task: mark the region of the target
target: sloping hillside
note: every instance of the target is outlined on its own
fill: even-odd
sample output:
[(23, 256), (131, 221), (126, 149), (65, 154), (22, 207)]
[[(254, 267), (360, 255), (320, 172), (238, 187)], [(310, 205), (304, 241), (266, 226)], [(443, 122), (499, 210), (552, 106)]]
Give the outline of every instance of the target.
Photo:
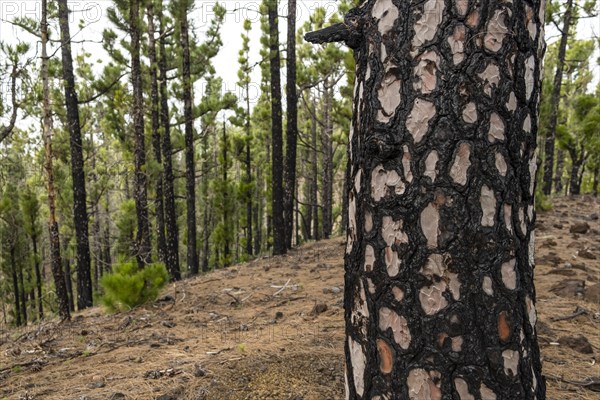
[[(59, 325), (52, 321), (18, 330), (0, 332), (0, 398), (17, 399), (294, 399), (343, 399), (343, 242), (340, 238), (306, 245), (284, 257), (264, 258), (168, 286), (156, 303), (123, 314), (107, 315), (99, 308), (77, 313), (71, 323)], [(552, 212), (538, 214), (537, 255), (538, 329), (548, 387), (548, 399), (598, 399), (600, 395), (581, 382), (592, 376), (600, 377), (600, 369), (593, 356), (600, 351), (600, 292), (600, 239), (598, 215), (600, 208), (598, 198), (558, 199)], [(579, 233), (569, 232), (577, 224)], [(584, 335), (589, 344), (576, 335)]]

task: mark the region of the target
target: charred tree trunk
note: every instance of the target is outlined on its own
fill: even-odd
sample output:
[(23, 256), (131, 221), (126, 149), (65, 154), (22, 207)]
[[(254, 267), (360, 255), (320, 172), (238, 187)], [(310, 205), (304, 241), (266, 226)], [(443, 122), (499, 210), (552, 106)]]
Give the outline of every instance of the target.
[(315, 113), (313, 109), (312, 115), (311, 128), (311, 180), (312, 184), (310, 198), (310, 206), (312, 210), (312, 219), (313, 223), (312, 228), (312, 236), (316, 241), (320, 240), (319, 216), (318, 197), (318, 166), (317, 143), (317, 121)]
[(15, 306), (14, 310), (15, 320), (15, 326), (22, 326), (21, 313), (21, 309), (19, 289), (19, 283), (18, 279), (16, 263), (15, 254), (15, 248), (14, 244), (10, 247), (11, 267), (11, 271), (13, 287), (14, 300)]
[[(21, 300), (20, 304), (21, 306), (21, 321), (23, 325), (27, 325), (28, 321), (27, 308), (27, 293), (24, 282), (24, 273), (22, 264), (19, 263), (18, 272), (18, 276), (20, 289), (19, 293)], [(17, 268), (15, 263), (16, 261), (14, 257), (14, 253), (12, 251), (11, 253), (13, 265), (13, 268)]]
[(42, 280), (40, 266), (40, 257), (38, 253), (38, 238), (35, 232), (35, 228), (36, 227), (32, 226), (32, 232), (34, 232), (31, 236), (32, 243), (32, 247), (34, 259), (34, 271), (36, 278), (37, 302), (38, 314), (39, 320), (43, 319), (44, 314), (43, 313), (42, 290)]
[(567, 42), (568, 42), (572, 17), (573, 0), (567, 0), (563, 17), (563, 26), (561, 30), (561, 37), (559, 45), (556, 70), (553, 85), (551, 99), (551, 109), (549, 119), (549, 124), (545, 141), (545, 155), (543, 177), (543, 185), (542, 189), (544, 194), (550, 195), (552, 191), (552, 181), (554, 162), (554, 154), (556, 135), (556, 131), (563, 75), (565, 64)]
[(272, 133), (271, 131), (272, 149), (272, 215), (273, 237), (273, 255), (286, 254), (284, 214), (283, 167), (282, 121), (282, 116), (280, 62), (277, 6), (278, 4), (277, 0), (268, 0), (269, 41), (270, 53), (271, 102)]
[(246, 207), (246, 252), (249, 256), (253, 256), (253, 195), (254, 189), (252, 186), (252, 169), (251, 146), (251, 142), (252, 138), (250, 126), (250, 113), (249, 82), (246, 82), (245, 88), (246, 96), (246, 117), (245, 128), (246, 132), (245, 161), (246, 174), (245, 176), (247, 188)]
[[(154, 157), (158, 165), (162, 165), (162, 157), (160, 132), (159, 109), (158, 68), (157, 62), (156, 47), (153, 2), (148, 2), (147, 8), (148, 30), (149, 39), (148, 48), (148, 52), (150, 64), (151, 104), (151, 116), (152, 144)], [(164, 213), (163, 198), (163, 175), (162, 170), (156, 174), (155, 189), (155, 199), (154, 203), (156, 218), (156, 230), (157, 250), (158, 260), (162, 262), (166, 262), (166, 243)]]
[(563, 189), (562, 178), (564, 166), (564, 150), (558, 149), (556, 156), (556, 169), (554, 181), (554, 187), (556, 193), (561, 193), (562, 189)]
[(592, 192), (594, 196), (597, 196), (598, 194), (599, 177), (600, 167), (596, 166), (593, 171), (593, 187)]
[(60, 268), (63, 272), (63, 279), (65, 286), (67, 297), (68, 307), (71, 312), (75, 311), (75, 302), (73, 290), (72, 279), (71, 263), (71, 259), (68, 254), (70, 238), (65, 238), (62, 243), (63, 243), (63, 248), (62, 250), (63, 258), (62, 258), (64, 266)]
[(296, 163), (297, 141), (298, 128), (297, 125), (297, 108), (298, 98), (296, 84), (296, 0), (288, 0), (287, 39), (287, 61), (286, 66), (287, 70), (286, 95), (287, 112), (286, 129), (286, 151), (285, 174), (284, 212), (285, 228), (285, 244), (288, 249), (292, 248), (294, 205), (294, 195), (296, 188)]
[(188, 268), (193, 276), (197, 274), (199, 269), (196, 238), (197, 238), (196, 216), (195, 193), (195, 173), (194, 150), (193, 118), (192, 113), (192, 88), (190, 66), (189, 30), (187, 16), (187, 8), (183, 7), (180, 17), (181, 21), (180, 30), (181, 43), (183, 54), (182, 68), (183, 78), (183, 93), (184, 109), (185, 131), (185, 154), (186, 176), (186, 193), (187, 215), (187, 258)]
[(71, 39), (69, 25), (69, 15), (67, 0), (58, 0), (58, 10), (61, 40), (62, 64), (65, 98), (67, 113), (67, 121), (70, 138), (71, 169), (73, 186), (73, 210), (76, 239), (77, 296), (77, 305), (79, 310), (92, 306), (93, 301), (88, 226), (88, 218), (86, 200), (86, 189), (81, 131), (79, 115), (77, 94), (75, 90), (75, 82), (71, 49)]
[(166, 239), (166, 265), (172, 280), (177, 280), (181, 279), (179, 260), (179, 245), (178, 238), (179, 234), (175, 204), (175, 200), (174, 179), (172, 161), (172, 149), (170, 131), (170, 119), (168, 101), (167, 62), (166, 43), (166, 31), (164, 19), (162, 12), (162, 2), (157, 3), (157, 16), (160, 23), (159, 42), (160, 52), (158, 64), (159, 69), (160, 91), (160, 117), (162, 128), (162, 148), (164, 183), (164, 201), (165, 217)]
[(345, 262), (346, 375), (348, 399), (545, 399), (545, 390), (535, 329), (536, 318), (533, 279), (533, 239), (537, 117), (543, 48), (541, 2), (489, 0), (484, 7), (470, 2), (368, 0), (347, 15), (344, 23), (307, 35), (308, 41), (344, 41), (353, 48), (357, 67), (350, 142), (349, 220)]
[(230, 233), (231, 231), (229, 213), (230, 211), (228, 187), (228, 143), (225, 120), (223, 122), (222, 136), (223, 144), (222, 154), (223, 158), (223, 230), (224, 234), (223, 261), (223, 266), (227, 267), (230, 263)]
[(571, 167), (570, 179), (569, 190), (570, 195), (579, 195), (581, 191), (581, 184), (583, 172), (583, 166), (585, 159), (585, 155), (584, 150), (582, 146), (580, 155), (578, 153), (576, 147), (569, 147), (568, 151), (570, 155), (571, 161), (572, 166)]
[(331, 114), (333, 98), (332, 87), (330, 86), (329, 79), (325, 79), (324, 86), (324, 125), (323, 127), (324, 133), (322, 137), (323, 161), (323, 203), (322, 214), (323, 236), (326, 240), (330, 238), (332, 231), (333, 187), (333, 149), (332, 144), (333, 122)]
[(151, 262), (151, 247), (148, 211), (146, 162), (144, 123), (143, 94), (141, 70), (140, 53), (140, 0), (131, 0), (130, 5), (130, 13), (129, 18), (131, 41), (131, 81), (133, 89), (133, 97), (132, 114), (134, 134), (134, 190), (133, 195), (136, 207), (137, 226), (135, 251), (138, 267), (142, 268)]

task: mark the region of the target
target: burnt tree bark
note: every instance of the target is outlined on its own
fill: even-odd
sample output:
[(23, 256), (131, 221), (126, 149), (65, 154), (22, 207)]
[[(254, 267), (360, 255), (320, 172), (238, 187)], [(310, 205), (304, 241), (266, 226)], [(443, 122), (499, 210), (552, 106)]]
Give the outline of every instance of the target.
[(172, 162), (172, 148), (170, 132), (170, 119), (168, 101), (167, 63), (166, 42), (166, 30), (164, 18), (162, 14), (162, 2), (159, 2), (156, 9), (159, 22), (159, 58), (158, 63), (160, 87), (160, 117), (162, 128), (162, 143), (164, 195), (166, 250), (166, 265), (172, 280), (179, 280), (181, 276), (179, 264), (179, 247), (178, 238), (179, 234), (175, 204), (174, 176)]
[(199, 268), (196, 238), (197, 237), (195, 195), (195, 177), (194, 144), (193, 126), (192, 103), (191, 62), (190, 57), (189, 30), (187, 16), (187, 7), (182, 6), (180, 17), (180, 37), (183, 55), (182, 64), (183, 91), (185, 132), (186, 199), (187, 211), (187, 260), (188, 268), (192, 275), (197, 275)]
[(73, 185), (73, 213), (76, 238), (77, 299), (77, 309), (83, 309), (92, 306), (93, 302), (88, 224), (89, 223), (86, 202), (86, 189), (82, 143), (77, 94), (75, 90), (75, 83), (71, 47), (71, 39), (69, 25), (69, 12), (66, 0), (58, 0), (58, 11), (61, 41), (62, 65), (65, 99), (67, 114), (67, 121), (70, 138), (71, 169)]
[(560, 193), (563, 188), (562, 179), (564, 167), (564, 152), (562, 149), (558, 149), (556, 156), (556, 167), (554, 179), (554, 187), (556, 193)]
[(151, 262), (151, 246), (148, 208), (146, 162), (145, 134), (144, 129), (144, 108), (140, 53), (141, 42), (140, 21), (140, 0), (132, 0), (130, 4), (130, 11), (129, 18), (131, 42), (131, 78), (133, 93), (132, 113), (134, 136), (134, 184), (133, 195), (136, 207), (137, 225), (135, 251), (138, 267), (141, 268)]
[(333, 126), (333, 120), (331, 115), (333, 104), (333, 88), (329, 77), (325, 79), (323, 86), (323, 134), (321, 138), (323, 155), (323, 176), (322, 180), (323, 184), (322, 191), (322, 215), (323, 237), (328, 240), (332, 234), (333, 222), (332, 216), (333, 212), (333, 148), (332, 144)]
[(567, 0), (563, 17), (563, 26), (561, 30), (561, 37), (559, 45), (556, 70), (553, 85), (551, 99), (551, 110), (549, 118), (549, 124), (545, 141), (544, 151), (545, 155), (543, 175), (543, 184), (542, 189), (544, 194), (550, 195), (552, 191), (552, 182), (554, 162), (554, 155), (557, 125), (563, 74), (565, 66), (566, 51), (573, 14), (573, 0)]
[(297, 143), (298, 128), (297, 123), (297, 105), (298, 99), (296, 83), (296, 0), (288, 0), (287, 37), (287, 61), (286, 66), (287, 70), (286, 93), (287, 112), (286, 127), (286, 149), (285, 172), (284, 216), (285, 224), (285, 244), (288, 249), (292, 248), (293, 229), (294, 225), (293, 217), (294, 213), (294, 195), (296, 188), (296, 165)]
[[(150, 63), (151, 107), (151, 120), (152, 144), (154, 157), (158, 165), (162, 164), (161, 138), (160, 133), (159, 108), (158, 69), (156, 51), (155, 26), (154, 23), (154, 6), (152, 1), (148, 2), (146, 11), (148, 23), (148, 35), (149, 39), (148, 46), (148, 54)], [(165, 225), (163, 199), (163, 175), (162, 170), (156, 174), (155, 187), (155, 199), (154, 204), (156, 216), (156, 236), (158, 260), (162, 262), (166, 262), (166, 246)]]
[(21, 314), (21, 310), (22, 310), (20, 302), (19, 285), (15, 255), (15, 249), (16, 245), (11, 242), (10, 253), (11, 272), (13, 287), (13, 292), (15, 308), (14, 307), (15, 325), (20, 326), (22, 325)]
[(269, 43), (270, 53), (271, 102), (271, 122), (272, 130), (271, 134), (272, 146), (272, 217), (273, 239), (273, 255), (286, 254), (284, 215), (283, 167), (282, 120), (281, 87), (281, 80), (280, 73), (281, 69), (280, 62), (277, 5), (277, 0), (268, 0)]
[(347, 399), (545, 399), (545, 390), (535, 329), (536, 318), (533, 279), (533, 244), (537, 117), (543, 49), (543, 0), (506, 2), (495, 0), (477, 4), (463, 0), (450, 3), (435, 0), (402, 2), (389, 0), (369, 0), (350, 11), (343, 23), (307, 35), (308, 40), (318, 42), (344, 40), (354, 51), (357, 69), (349, 147), (350, 165), (347, 242), (345, 261), (345, 292)]

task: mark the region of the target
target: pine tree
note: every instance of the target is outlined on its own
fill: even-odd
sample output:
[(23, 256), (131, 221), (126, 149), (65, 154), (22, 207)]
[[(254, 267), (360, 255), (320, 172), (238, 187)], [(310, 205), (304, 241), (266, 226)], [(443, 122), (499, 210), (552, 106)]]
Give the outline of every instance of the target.
[(92, 292), (91, 266), (88, 231), (88, 217), (86, 199), (86, 185), (84, 167), (83, 150), (77, 93), (75, 89), (75, 81), (71, 49), (71, 38), (69, 24), (69, 13), (67, 0), (58, 0), (58, 11), (61, 39), (62, 64), (64, 87), (64, 93), (67, 112), (67, 121), (70, 138), (71, 171), (73, 184), (73, 217), (77, 247), (77, 305), (80, 310), (92, 306), (93, 301)]

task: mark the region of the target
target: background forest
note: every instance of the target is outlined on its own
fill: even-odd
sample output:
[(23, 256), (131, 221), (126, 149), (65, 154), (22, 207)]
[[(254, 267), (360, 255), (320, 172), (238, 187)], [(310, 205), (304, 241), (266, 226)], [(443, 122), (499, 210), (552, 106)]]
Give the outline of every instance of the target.
[[(354, 72), (353, 52), (340, 45), (313, 46), (303, 42), (303, 34), (338, 21), (351, 6), (349, 1), (335, 2), (336, 12), (326, 6), (313, 8), (311, 15), (296, 16), (296, 0), (282, 6), (266, 1), (255, 7), (259, 16), (238, 26), (242, 40), (237, 66), (232, 59), (227, 70), (217, 70), (213, 61), (223, 47), (223, 26), (231, 7), (215, 4), (208, 27), (201, 34), (188, 14), (198, 5), (192, 0), (114, 0), (106, 10), (106, 27), (98, 37), (81, 37), (74, 33), (88, 22), (74, 14), (68, 15), (66, 1), (42, 2), (35, 19), (29, 13), (0, 22), (18, 34), (0, 38), (0, 290), (3, 325), (22, 325), (56, 313), (67, 319), (70, 311), (95, 305), (112, 285), (104, 276), (115, 270), (122, 275), (135, 274), (140, 266), (163, 263), (167, 271), (150, 268), (142, 281), (176, 280), (267, 254), (281, 254), (302, 243), (341, 234), (345, 225), (345, 179)], [(546, 11), (547, 39), (538, 141), (540, 159), (538, 207), (550, 207), (554, 195), (598, 193), (600, 158), (599, 24), (581, 34), (582, 21), (598, 21), (596, 1), (548, 1)], [(107, 58), (86, 50), (86, 42), (101, 43)], [(237, 89), (227, 91), (222, 79), (237, 75)], [(279, 32), (278, 19), (287, 19), (287, 32)], [(258, 29), (261, 40), (250, 40)]]

